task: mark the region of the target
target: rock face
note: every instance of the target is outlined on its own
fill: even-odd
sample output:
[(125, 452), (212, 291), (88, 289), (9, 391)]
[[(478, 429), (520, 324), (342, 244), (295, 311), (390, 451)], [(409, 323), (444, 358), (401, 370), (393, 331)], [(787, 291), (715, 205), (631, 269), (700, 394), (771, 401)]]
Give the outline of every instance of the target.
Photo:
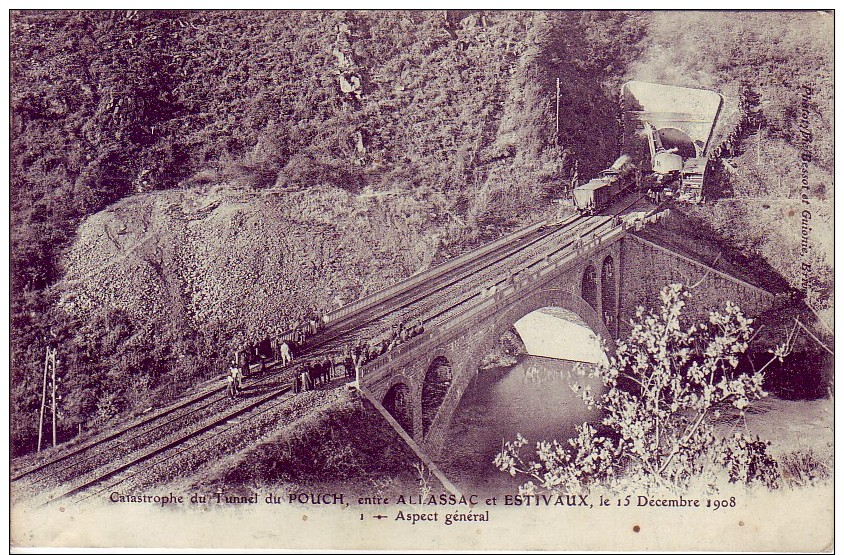
[(62, 293), (61, 306), (69, 312), (84, 315), (97, 310), (116, 308), (139, 320), (166, 319), (192, 329), (215, 326), (256, 337), (277, 326), (283, 327), (311, 310), (328, 311), (430, 264), (428, 253), (436, 250), (436, 235), (427, 236), (406, 219), (411, 215), (377, 206), (377, 200), (355, 196), (338, 189), (316, 188), (306, 192), (248, 191), (222, 186), (207, 187), (136, 195), (88, 218), (79, 228), (77, 238), (64, 257), (65, 277), (60, 286)]

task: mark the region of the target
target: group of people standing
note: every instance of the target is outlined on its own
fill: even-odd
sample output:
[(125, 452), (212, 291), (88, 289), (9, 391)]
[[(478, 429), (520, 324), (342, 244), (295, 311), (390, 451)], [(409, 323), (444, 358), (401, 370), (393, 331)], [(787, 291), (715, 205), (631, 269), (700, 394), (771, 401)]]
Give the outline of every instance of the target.
[(647, 197), (651, 204), (657, 205), (661, 204), (664, 199), (664, 192), (660, 189), (658, 190), (648, 189), (647, 194), (646, 192)]
[(392, 350), (397, 346), (414, 337), (424, 332), (424, 324), (419, 320), (415, 324), (407, 325), (402, 321), (391, 331), (390, 335), (379, 340), (375, 340), (367, 342), (360, 340), (354, 347), (350, 348), (348, 356), (352, 361), (355, 366), (359, 367)]
[(261, 340), (247, 343), (235, 352), (228, 370), (227, 379), (236, 384), (238, 390), (242, 388), (242, 381), (244, 377), (249, 377), (253, 372), (262, 373), (268, 361), (280, 361), (283, 367), (291, 364), (295, 355), (304, 350), (307, 339), (315, 335), (324, 327), (326, 319), (318, 314), (313, 314), (301, 321), (294, 322), (286, 332), (276, 334), (272, 337), (266, 336)]
[(321, 361), (306, 361), (300, 369), (298, 374), (293, 377), (293, 392), (297, 393), (330, 383), (333, 378), (333, 372), (335, 365), (330, 359), (326, 357)]
[[(393, 328), (388, 336), (379, 340), (361, 341), (346, 350), (342, 357), (335, 359), (327, 356), (320, 360), (308, 360), (295, 370), (293, 378), (293, 392), (297, 393), (313, 389), (330, 383), (337, 373), (349, 380), (357, 379), (359, 369), (369, 362), (424, 331), (424, 327), (421, 320), (409, 326), (402, 322)], [(263, 371), (268, 360), (279, 361), (283, 367), (293, 364), (293, 358), (305, 352), (305, 340), (321, 331), (324, 326), (324, 319), (314, 316), (303, 322), (296, 322), (290, 330), (271, 338), (245, 345), (235, 353), (229, 369), (228, 380), (237, 384), (237, 390), (241, 389), (243, 378)]]
[(295, 393), (308, 390), (331, 382), (335, 375), (340, 374), (347, 380), (355, 380), (359, 375), (359, 371), (364, 365), (413, 337), (421, 334), (424, 330), (423, 322), (419, 321), (409, 326), (402, 322), (392, 330), (389, 336), (381, 339), (367, 342), (361, 339), (357, 344), (348, 348), (342, 358), (334, 360), (328, 357), (316, 362), (305, 362), (300, 371), (294, 376), (293, 389)]

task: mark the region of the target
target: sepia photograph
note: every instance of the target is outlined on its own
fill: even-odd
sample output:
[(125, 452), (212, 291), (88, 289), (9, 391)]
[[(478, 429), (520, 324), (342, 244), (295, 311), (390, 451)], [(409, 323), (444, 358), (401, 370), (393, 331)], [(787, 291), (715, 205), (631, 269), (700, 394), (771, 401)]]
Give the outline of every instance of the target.
[(9, 16), (9, 253), (10, 259), (9, 476), (10, 549), (116, 549), (407, 551), (701, 551), (830, 552), (834, 550), (834, 11), (492, 10), (175, 10), (10, 10)]

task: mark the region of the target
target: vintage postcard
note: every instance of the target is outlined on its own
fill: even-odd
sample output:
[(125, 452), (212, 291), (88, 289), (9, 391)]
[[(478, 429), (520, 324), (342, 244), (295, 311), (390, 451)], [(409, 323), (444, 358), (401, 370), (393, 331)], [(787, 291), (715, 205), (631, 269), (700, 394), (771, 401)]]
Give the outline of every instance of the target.
[(10, 548), (96, 548), (285, 550), (634, 551), (829, 551), (833, 550), (834, 248), (833, 13), (829, 11), (253, 10), (22, 10), (10, 12)]

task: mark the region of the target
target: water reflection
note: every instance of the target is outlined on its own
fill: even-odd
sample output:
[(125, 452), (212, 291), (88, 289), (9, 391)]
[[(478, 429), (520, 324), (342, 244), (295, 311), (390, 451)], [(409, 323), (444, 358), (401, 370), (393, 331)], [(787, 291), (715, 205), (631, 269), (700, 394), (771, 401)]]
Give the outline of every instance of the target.
[(575, 435), (575, 427), (586, 421), (593, 421), (598, 417), (571, 388), (572, 384), (591, 385), (594, 391), (599, 391), (599, 380), (578, 375), (578, 368), (588, 369), (588, 363), (558, 360), (524, 355), (519, 357), (516, 365), (508, 368), (495, 368), (481, 371), (475, 381), (464, 394), (446, 438), (446, 447), (437, 462), (445, 474), (461, 489), (484, 495), (496, 495), (514, 492), (520, 482), (495, 468), (492, 462), (505, 441), (512, 440), (519, 432), (533, 444), (542, 438), (564, 440)]
[[(565, 378), (567, 386), (573, 382), (569, 378), (578, 374), (587, 371), (593, 364), (575, 361), (563, 361), (539, 357), (525, 356), (515, 368), (522, 367), (525, 383), (529, 382), (537, 384), (554, 383), (558, 383)], [(549, 362), (558, 363), (562, 364), (549, 364)]]

